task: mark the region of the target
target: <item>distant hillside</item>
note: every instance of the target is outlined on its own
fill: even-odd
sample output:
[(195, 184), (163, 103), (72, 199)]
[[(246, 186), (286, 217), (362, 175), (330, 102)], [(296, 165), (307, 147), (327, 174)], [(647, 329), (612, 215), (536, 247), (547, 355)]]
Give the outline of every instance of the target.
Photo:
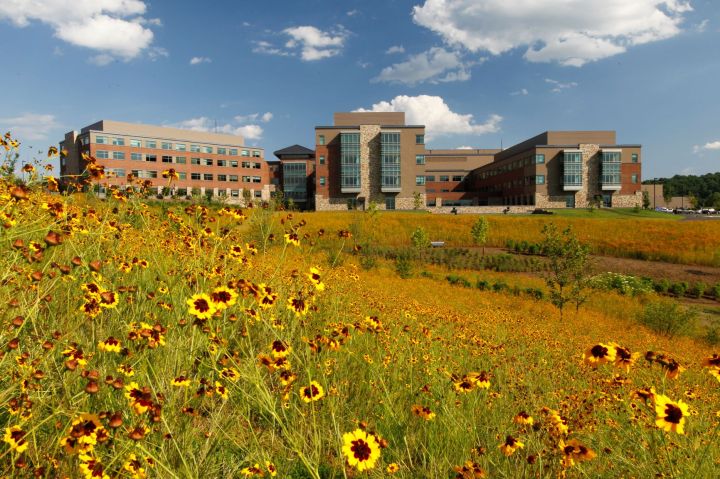
[[(664, 185), (664, 197), (669, 198), (675, 196), (691, 196), (695, 197), (699, 206), (713, 206), (716, 208), (720, 207), (720, 172), (706, 174), (701, 176), (689, 175), (676, 175), (671, 178), (658, 178), (657, 182)], [(652, 184), (654, 180), (646, 180), (642, 184)]]

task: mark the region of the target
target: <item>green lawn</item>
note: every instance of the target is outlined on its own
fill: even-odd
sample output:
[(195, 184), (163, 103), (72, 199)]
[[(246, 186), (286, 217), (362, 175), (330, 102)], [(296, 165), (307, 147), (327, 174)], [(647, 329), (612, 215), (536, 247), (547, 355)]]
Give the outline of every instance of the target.
[(632, 219), (645, 218), (667, 220), (677, 220), (682, 219), (682, 215), (676, 215), (669, 213), (657, 212), (653, 210), (641, 210), (636, 212), (633, 208), (602, 208), (592, 210), (585, 208), (550, 209), (556, 216), (576, 218), (623, 219), (623, 218)]

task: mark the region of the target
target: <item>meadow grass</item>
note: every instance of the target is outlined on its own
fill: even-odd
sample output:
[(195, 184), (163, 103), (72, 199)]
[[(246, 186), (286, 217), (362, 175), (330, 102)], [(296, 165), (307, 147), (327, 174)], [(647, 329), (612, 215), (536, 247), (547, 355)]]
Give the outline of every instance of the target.
[[(0, 371), (4, 440), (0, 454), (0, 475), (22, 477), (286, 477), (295, 478), (400, 477), (407, 478), (492, 477), (714, 477), (720, 460), (718, 437), (720, 387), (703, 363), (715, 351), (692, 338), (667, 339), (635, 324), (633, 316), (640, 306), (633, 299), (599, 292), (586, 307), (562, 320), (549, 302), (449, 285), (444, 277), (400, 279), (389, 261), (365, 272), (352, 248), (370, 237), (389, 245), (403, 245), (420, 219), (436, 239), (441, 231), (463, 245), (473, 217), (380, 214), (380, 221), (357, 214), (294, 214), (182, 204), (150, 205), (121, 194), (102, 202), (88, 196), (53, 196), (31, 189), (19, 194), (14, 185), (0, 183), (3, 216), (0, 302), (3, 306)], [(680, 403), (685, 434), (659, 429), (654, 406), (666, 396)], [(534, 218), (512, 218), (523, 223), (518, 232), (507, 218), (491, 218), (491, 237), (532, 234), (543, 222)], [(595, 347), (632, 352), (625, 364), (616, 364), (590, 352)], [(581, 232), (607, 233), (604, 223), (567, 219)], [(684, 240), (694, 245), (703, 232), (686, 228)], [(517, 276), (522, 284), (536, 286), (538, 279)], [(643, 222), (644, 227), (667, 222)]]

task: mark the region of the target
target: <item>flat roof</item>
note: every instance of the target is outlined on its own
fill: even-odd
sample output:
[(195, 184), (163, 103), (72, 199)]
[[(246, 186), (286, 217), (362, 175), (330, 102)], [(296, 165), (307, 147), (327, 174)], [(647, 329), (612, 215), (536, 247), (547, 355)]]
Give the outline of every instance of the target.
[[(132, 123), (109, 120), (101, 120), (81, 129), (81, 133), (85, 133), (93, 131), (114, 134), (147, 138), (158, 138), (191, 143), (208, 143), (239, 147), (246, 147), (243, 136), (238, 135), (194, 130), (172, 127), (149, 125), (137, 123)], [(264, 149), (260, 147), (247, 147), (255, 149)]]

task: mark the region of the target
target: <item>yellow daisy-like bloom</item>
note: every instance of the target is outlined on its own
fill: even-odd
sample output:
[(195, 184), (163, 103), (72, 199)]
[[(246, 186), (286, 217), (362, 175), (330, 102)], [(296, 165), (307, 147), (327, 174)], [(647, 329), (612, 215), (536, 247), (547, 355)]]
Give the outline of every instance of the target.
[(186, 300), (189, 307), (188, 312), (192, 315), (201, 320), (210, 319), (217, 310), (217, 307), (210, 297), (206, 294), (201, 293), (193, 295), (190, 299)]
[(217, 310), (222, 310), (234, 305), (238, 297), (238, 293), (225, 286), (221, 286), (214, 289), (210, 296), (213, 304)]
[(269, 461), (265, 461), (265, 465), (268, 472), (271, 477), (275, 477), (277, 474), (277, 469), (275, 465), (271, 462)]
[(4, 441), (10, 445), (10, 448), (18, 453), (22, 453), (27, 449), (29, 444), (24, 439), (26, 433), (21, 427), (16, 425), (11, 427), (6, 428), (6, 431), (4, 437)]
[(271, 353), (274, 358), (282, 358), (287, 356), (292, 352), (292, 347), (288, 345), (285, 341), (275, 340), (271, 345)]
[(719, 381), (720, 381), (720, 367), (712, 367), (714, 368), (709, 368), (709, 373)]
[(172, 385), (176, 387), (187, 387), (191, 384), (191, 380), (188, 378), (184, 376), (180, 376), (172, 380)]
[(524, 444), (518, 440), (511, 436), (507, 436), (505, 442), (498, 446), (505, 456), (509, 457), (518, 449), (524, 448)]
[(324, 291), (325, 287), (324, 283), (322, 283), (320, 271), (317, 267), (310, 267), (310, 273), (307, 274), (307, 276), (311, 282), (315, 287), (319, 291)]
[(434, 419), (436, 415), (431, 409), (425, 406), (419, 405), (413, 405), (411, 408), (411, 412), (415, 415), (424, 419), (427, 421), (430, 421)]
[(513, 422), (517, 424), (526, 425), (533, 425), (534, 423), (534, 419), (524, 411), (523, 411), (519, 413), (513, 418)]
[(360, 429), (357, 429), (353, 432), (343, 434), (343, 446), (342, 451), (346, 458), (349, 466), (354, 467), (359, 471), (363, 471), (373, 468), (376, 462), (380, 457), (380, 446), (374, 435), (370, 434)]
[(221, 397), (223, 399), (228, 399), (228, 391), (226, 387), (221, 383), (219, 381), (215, 381), (215, 393)]
[(98, 343), (98, 347), (101, 351), (110, 352), (120, 352), (122, 349), (121, 342), (113, 337), (111, 336), (105, 340)]
[(315, 381), (311, 381), (310, 385), (306, 387), (302, 387), (300, 390), (300, 396), (304, 402), (308, 403), (322, 399), (325, 395), (324, 389), (319, 383)]
[(293, 233), (286, 233), (284, 236), (285, 242), (286, 244), (290, 244), (296, 246), (300, 246), (300, 242), (297, 233), (291, 232)]
[(223, 378), (228, 380), (232, 382), (236, 382), (238, 381), (240, 377), (240, 373), (239, 372), (236, 368), (232, 367), (227, 368), (227, 367), (221, 370), (220, 374)]
[(655, 395), (655, 410), (657, 415), (656, 424), (659, 428), (667, 432), (675, 431), (679, 434), (684, 434), (684, 426), (685, 418), (688, 414), (688, 406), (682, 400), (674, 401), (663, 395)]
[(292, 298), (288, 298), (287, 304), (289, 309), (293, 311), (297, 317), (306, 315), (309, 309), (309, 303), (301, 297)]
[(390, 463), (386, 468), (386, 472), (390, 474), (393, 474), (399, 471), (400, 467), (397, 463)]
[(619, 367), (625, 368), (626, 372), (629, 372), (630, 367), (632, 366), (640, 355), (639, 353), (633, 353), (627, 348), (614, 344), (616, 356), (614, 364)]
[(579, 442), (575, 439), (571, 439), (567, 444), (561, 439), (559, 443), (559, 448), (563, 453), (563, 462), (562, 460), (563, 467), (571, 467), (577, 463), (591, 460), (596, 457), (596, 453)]
[(473, 372), (467, 373), (467, 378), (474, 382), (474, 383), (478, 388), (487, 389), (490, 387), (490, 379), (489, 374), (484, 371), (479, 373)]
[(259, 464), (256, 463), (254, 466), (249, 466), (244, 468), (240, 471), (243, 476), (248, 477), (258, 476), (259, 477), (264, 477), (264, 472), (261, 468)]
[(584, 353), (584, 359), (585, 363), (595, 367), (601, 364), (615, 361), (616, 357), (616, 348), (610, 344), (598, 343)]

